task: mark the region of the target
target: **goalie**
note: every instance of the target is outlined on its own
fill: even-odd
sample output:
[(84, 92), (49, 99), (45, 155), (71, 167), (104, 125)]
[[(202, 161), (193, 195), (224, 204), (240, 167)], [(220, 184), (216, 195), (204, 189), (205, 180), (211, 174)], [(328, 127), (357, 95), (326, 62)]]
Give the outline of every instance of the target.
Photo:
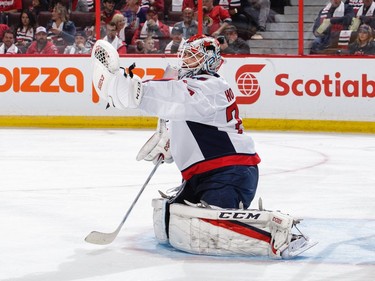
[(167, 163), (175, 162), (182, 175), (183, 183), (175, 193), (169, 196), (163, 194), (163, 198), (153, 200), (154, 212), (154, 228), (157, 239), (162, 243), (169, 242), (172, 246), (188, 252), (200, 254), (226, 254), (267, 255), (275, 257), (290, 257), (293, 248), (302, 249), (308, 242), (307, 237), (291, 235), (291, 228), (296, 222), (292, 217), (279, 213), (260, 210), (252, 211), (247, 210), (256, 193), (259, 175), (258, 170), (259, 157), (255, 150), (252, 138), (245, 134), (234, 94), (227, 82), (217, 72), (223, 62), (220, 52), (220, 45), (216, 39), (202, 35), (197, 35), (188, 39), (179, 55), (180, 65), (175, 75), (167, 79), (143, 82), (129, 69), (128, 74), (118, 66), (119, 59), (116, 50), (104, 41), (98, 40), (93, 49), (92, 55), (94, 62), (93, 84), (100, 97), (108, 101), (108, 105), (119, 109), (138, 108), (149, 114), (160, 117), (157, 131), (142, 148), (137, 156), (137, 160), (156, 161), (161, 155)]

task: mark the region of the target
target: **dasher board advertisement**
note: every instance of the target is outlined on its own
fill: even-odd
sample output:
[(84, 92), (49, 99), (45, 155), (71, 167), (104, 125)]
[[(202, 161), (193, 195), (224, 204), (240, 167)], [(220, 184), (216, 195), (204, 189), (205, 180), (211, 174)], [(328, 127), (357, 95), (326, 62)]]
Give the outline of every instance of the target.
[[(232, 93), (236, 96), (243, 118), (255, 118), (362, 121), (375, 121), (375, 71), (375, 60), (370, 58), (294, 58), (289, 57), (261, 58), (226, 58), (218, 74), (225, 76), (232, 87)], [(90, 57), (4, 57), (0, 72), (0, 115), (93, 116), (144, 116), (140, 110), (130, 110), (120, 111), (113, 108), (105, 110), (106, 103), (101, 101), (93, 90), (92, 83), (92, 66)], [(121, 57), (120, 65), (126, 67), (136, 62), (135, 73), (144, 80), (161, 78), (167, 65), (177, 63), (175, 58), (147, 58)]]

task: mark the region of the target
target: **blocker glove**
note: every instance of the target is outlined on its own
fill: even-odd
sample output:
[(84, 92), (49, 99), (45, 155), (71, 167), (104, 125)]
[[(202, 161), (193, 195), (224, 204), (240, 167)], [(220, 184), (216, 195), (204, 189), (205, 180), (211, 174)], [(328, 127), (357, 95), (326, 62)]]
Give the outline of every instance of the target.
[(158, 119), (158, 125), (157, 130), (147, 142), (143, 146), (140, 150), (136, 158), (137, 161), (144, 160), (149, 161), (153, 161), (154, 164), (156, 164), (160, 155), (162, 155), (164, 162), (169, 163), (173, 163), (173, 158), (170, 151), (170, 142), (168, 130), (166, 126), (166, 120), (162, 119)]

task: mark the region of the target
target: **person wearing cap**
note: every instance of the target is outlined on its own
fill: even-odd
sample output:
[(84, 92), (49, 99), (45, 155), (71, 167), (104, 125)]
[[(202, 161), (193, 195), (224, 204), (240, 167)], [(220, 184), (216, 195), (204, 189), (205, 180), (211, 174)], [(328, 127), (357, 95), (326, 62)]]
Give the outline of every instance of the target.
[(3, 44), (0, 45), (0, 54), (17, 54), (22, 53), (18, 47), (14, 44), (15, 40), (13, 31), (9, 29), (5, 31), (3, 37)]
[(158, 18), (158, 11), (154, 7), (150, 7), (147, 12), (146, 18), (147, 18), (146, 22), (140, 25), (138, 29), (134, 33), (131, 44), (136, 45), (137, 40), (142, 40), (150, 36), (155, 39), (156, 47), (162, 52), (164, 52), (165, 47), (170, 37), (169, 26), (161, 22)]
[(356, 40), (348, 46), (348, 48), (349, 54), (356, 55), (375, 55), (375, 44), (373, 35), (373, 31), (371, 27), (368, 25), (364, 24), (360, 26), (358, 30), (358, 34)]
[(71, 45), (67, 46), (64, 51), (64, 54), (90, 54), (91, 52), (91, 46), (88, 42), (87, 44), (87, 36), (85, 32), (86, 31), (77, 31), (75, 35), (75, 42)]
[(174, 54), (179, 52), (182, 48), (185, 42), (185, 40), (183, 37), (183, 31), (181, 27), (175, 26), (172, 28), (171, 35), (172, 40), (167, 45), (164, 52), (166, 54)]
[(221, 37), (221, 41), (219, 37), (218, 39), (220, 46), (221, 52), (224, 54), (250, 54), (250, 48), (246, 41), (239, 37), (237, 32), (237, 28), (233, 25), (231, 25), (226, 28), (224, 32), (225, 36)]
[(45, 27), (41, 26), (39, 26), (36, 30), (35, 35), (35, 39), (28, 48), (26, 52), (26, 54), (58, 54), (58, 50), (56, 46), (51, 42), (47, 40), (47, 31)]
[(194, 18), (194, 10), (188, 7), (182, 10), (182, 21), (175, 23), (174, 27), (182, 28), (183, 32), (183, 38), (186, 39), (190, 38), (192, 36), (196, 35), (198, 31), (198, 23)]

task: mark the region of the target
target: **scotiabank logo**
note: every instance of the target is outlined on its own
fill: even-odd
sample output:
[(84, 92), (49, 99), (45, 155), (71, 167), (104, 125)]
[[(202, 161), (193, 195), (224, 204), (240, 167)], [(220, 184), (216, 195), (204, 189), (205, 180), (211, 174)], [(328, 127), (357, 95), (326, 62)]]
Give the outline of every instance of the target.
[(278, 74), (275, 79), (276, 85), (280, 88), (274, 93), (278, 96), (285, 96), (289, 94), (293, 94), (296, 96), (316, 96), (323, 95), (329, 97), (362, 97), (371, 98), (375, 97), (375, 81), (368, 78), (367, 74), (362, 74), (361, 79), (355, 80), (345, 80), (341, 79), (341, 73), (336, 71), (334, 79), (331, 75), (325, 74), (321, 80), (313, 79), (290, 79), (290, 75), (285, 73)]
[(84, 89), (84, 77), (81, 71), (76, 68), (68, 68), (62, 69), (51, 67), (43, 67), (39, 68), (35, 67), (28, 67), (14, 68), (11, 70), (0, 66), (0, 92), (12, 91), (16, 93), (21, 92), (32, 92), (37, 93), (41, 92), (48, 93), (56, 93), (60, 92), (75, 93), (82, 93)]
[(250, 64), (248, 65), (244, 65), (240, 67), (237, 71), (235, 75), (236, 82), (239, 90), (242, 96), (236, 96), (236, 102), (239, 104), (251, 104), (256, 102), (259, 98), (261, 93), (261, 89), (258, 81), (255, 74), (260, 73), (265, 66), (264, 64)]

